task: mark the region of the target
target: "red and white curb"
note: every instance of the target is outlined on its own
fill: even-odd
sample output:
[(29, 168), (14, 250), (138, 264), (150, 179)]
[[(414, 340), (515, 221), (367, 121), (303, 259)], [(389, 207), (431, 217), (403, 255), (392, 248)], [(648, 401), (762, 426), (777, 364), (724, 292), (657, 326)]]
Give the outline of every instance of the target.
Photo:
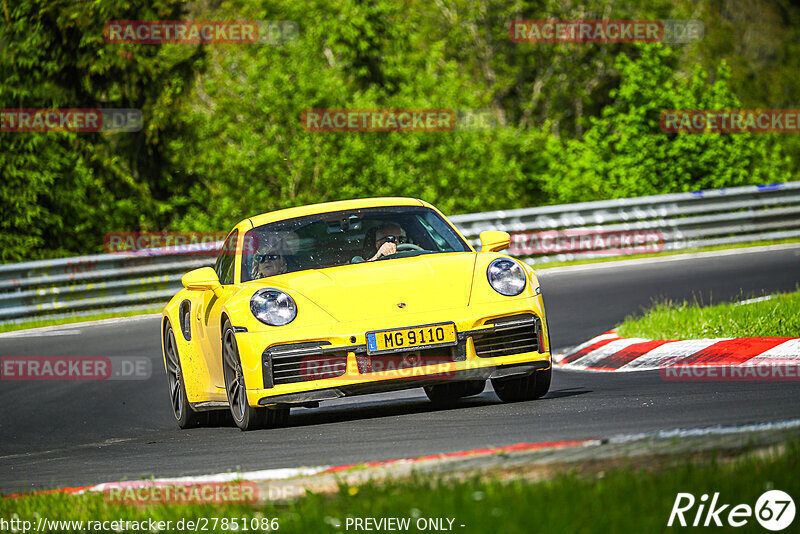
[[(234, 472), (186, 477), (114, 482), (10, 495), (5, 499), (21, 498), (52, 493), (81, 494), (88, 492), (104, 492), (116, 489), (138, 488), (160, 486), (195, 486), (203, 484), (233, 484), (243, 481), (262, 484), (276, 483), (295, 484), (299, 487), (307, 487), (320, 477), (331, 481), (348, 479), (351, 475), (358, 475), (361, 482), (381, 473), (398, 476), (411, 473), (412, 469), (451, 464), (464, 467), (479, 467), (496, 459), (519, 453), (544, 453), (548, 457), (538, 457), (544, 461), (561, 461), (595, 455), (594, 449), (598, 447), (656, 440), (669, 440), (695, 438), (709, 436), (726, 436), (752, 434), (763, 432), (786, 432), (800, 430), (800, 418), (780, 421), (736, 425), (689, 428), (680, 428), (633, 434), (621, 434), (603, 438), (526, 443), (519, 443), (507, 446), (491, 447), (416, 457), (394, 459), (342, 465), (275, 469), (246, 472)], [(305, 490), (291, 493), (295, 496), (305, 495)], [(477, 465), (472, 459), (479, 460)]]
[(241, 481), (258, 482), (278, 481), (307, 476), (342, 473), (356, 469), (360, 470), (394, 466), (406, 466), (422, 463), (522, 452), (557, 450), (575, 447), (598, 445), (602, 443), (598, 438), (584, 440), (570, 440), (530, 443), (519, 443), (507, 446), (476, 449), (416, 457), (391, 459), (387, 460), (329, 466), (286, 468), (245, 472), (233, 472), (196, 476), (113, 482), (15, 494), (7, 496), (6, 499), (54, 493), (81, 494), (88, 492), (101, 492), (118, 489), (165, 486), (193, 486), (203, 484), (221, 484)]
[(800, 364), (800, 338), (776, 337), (724, 338), (691, 340), (657, 340), (619, 337), (614, 329), (553, 357), (555, 363), (563, 368), (596, 371), (634, 371), (662, 369), (667, 366), (749, 366), (765, 364), (782, 365)]
[[(403, 476), (411, 473), (413, 469), (422, 469), (449, 465), (469, 469), (489, 465), (494, 461), (510, 455), (541, 452), (546, 456), (538, 456), (538, 461), (566, 461), (594, 457), (598, 448), (637, 442), (648, 443), (667, 440), (671, 443), (676, 439), (686, 439), (715, 436), (752, 435), (767, 432), (783, 434), (800, 429), (800, 418), (779, 421), (736, 425), (670, 429), (643, 433), (614, 435), (606, 438), (525, 443), (407, 458), (401, 458), (344, 465), (273, 469), (247, 472), (223, 473), (199, 476), (115, 482), (10, 495), (5, 498), (10, 499), (54, 493), (81, 494), (88, 492), (105, 492), (110, 490), (159, 486), (195, 486), (203, 484), (235, 484), (242, 481), (257, 483), (264, 489), (269, 490), (271, 484), (295, 485), (301, 490), (290, 492), (274, 492), (279, 495), (303, 496), (308, 487), (323, 487), (327, 484), (336, 489), (338, 480), (360, 483), (375, 476)], [(624, 456), (630, 453), (616, 451)], [(644, 448), (645, 453), (651, 449)]]
[(601, 440), (591, 439), (589, 440), (572, 440), (530, 443), (518, 443), (510, 446), (486, 448), (446, 453), (410, 458), (393, 459), (382, 461), (375, 461), (363, 463), (349, 464), (326, 468), (325, 472), (332, 473), (346, 471), (356, 468), (368, 468), (381, 467), (399, 464), (410, 464), (431, 461), (437, 461), (471, 457), (488, 456), (492, 455), (543, 450), (555, 450), (573, 447), (588, 446), (601, 443)]

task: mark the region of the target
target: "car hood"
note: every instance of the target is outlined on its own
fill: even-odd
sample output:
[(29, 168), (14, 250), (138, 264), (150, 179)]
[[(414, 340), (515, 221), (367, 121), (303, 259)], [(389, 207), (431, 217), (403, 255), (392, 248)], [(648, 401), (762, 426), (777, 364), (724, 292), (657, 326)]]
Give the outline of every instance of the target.
[(469, 301), (476, 255), (471, 253), (442, 253), (379, 261), (318, 270), (304, 271), (281, 276), (283, 284), (289, 289), (298, 292), (322, 308), (338, 321), (360, 320), (371, 317), (382, 317), (467, 306)]

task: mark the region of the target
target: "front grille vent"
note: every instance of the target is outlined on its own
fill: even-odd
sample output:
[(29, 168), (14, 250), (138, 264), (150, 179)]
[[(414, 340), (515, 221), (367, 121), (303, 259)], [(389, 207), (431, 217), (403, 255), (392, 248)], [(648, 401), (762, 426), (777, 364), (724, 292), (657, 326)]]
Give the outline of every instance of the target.
[(345, 374), (347, 366), (347, 352), (343, 350), (333, 351), (324, 347), (320, 342), (273, 346), (265, 352), (265, 366), (269, 365), (272, 371), (271, 376), (274, 385), (302, 382), (339, 377)]
[(539, 319), (534, 315), (527, 314), (499, 319), (492, 323), (497, 329), (492, 332), (472, 337), (477, 355), (482, 358), (499, 357), (523, 353), (539, 351), (538, 333), (539, 327)]

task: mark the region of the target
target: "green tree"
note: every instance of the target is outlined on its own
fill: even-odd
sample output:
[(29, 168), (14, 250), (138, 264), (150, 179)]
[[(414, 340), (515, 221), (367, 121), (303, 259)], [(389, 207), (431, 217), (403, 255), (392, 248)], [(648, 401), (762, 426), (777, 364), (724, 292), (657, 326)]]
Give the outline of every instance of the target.
[[(253, 18), (302, 20), (298, 38), (281, 46), (217, 47), (210, 50), (209, 69), (198, 77), (196, 88), (184, 116), (190, 135), (171, 141), (169, 150), (194, 181), (187, 212), (174, 225), (182, 229), (223, 229), (252, 214), (308, 203), (372, 196), (408, 196), (424, 198), (450, 213), (529, 205), (518, 147), (535, 145), (542, 137), (535, 130), (523, 131), (507, 128), (470, 132), (412, 133), (314, 133), (304, 130), (299, 119), (303, 110), (315, 108), (426, 108), (479, 109), (489, 107), (486, 96), (455, 60), (447, 58), (445, 39), (420, 45), (421, 34), (406, 36), (389, 2), (357, 2), (340, 5), (291, 6), (281, 3), (245, 13)], [(408, 13), (407, 29), (416, 27), (415, 13)], [(350, 45), (359, 33), (370, 37), (362, 43)]]
[[(276, 0), (220, 0), (185, 3), (175, 0), (111, 0), (70, 3), (54, 0), (0, 0), (0, 107), (117, 107), (142, 109), (146, 127), (138, 134), (0, 133), (0, 262), (101, 251), (102, 235), (108, 231), (180, 229), (223, 230), (245, 216), (295, 205), (356, 197), (399, 195), (425, 198), (449, 214), (787, 180), (800, 166), (797, 135), (665, 134), (658, 129), (659, 111), (667, 108), (734, 107), (792, 108), (800, 96), (796, 75), (800, 9), (787, 0), (725, 0), (702, 4), (685, 0), (436, 0), (363, 0), (283, 2)], [(707, 35), (695, 43), (644, 48), (629, 44), (521, 44), (510, 41), (507, 30), (512, 19), (702, 19)], [(280, 45), (109, 45), (102, 38), (103, 23), (113, 19), (290, 20), (300, 24), (296, 40)], [(489, 110), (499, 126), (488, 131), (439, 133), (310, 133), (299, 124), (302, 111), (311, 108), (440, 108)]]
[(721, 62), (712, 83), (702, 67), (696, 66), (689, 77), (676, 76), (676, 56), (672, 49), (658, 45), (641, 46), (641, 55), (635, 59), (621, 53), (615, 62), (621, 77), (620, 87), (610, 92), (614, 102), (603, 109), (601, 116), (593, 119), (583, 139), (550, 138), (547, 149), (551, 157), (548, 172), (539, 179), (554, 202), (569, 202), (628, 197), (750, 184), (770, 183), (789, 180), (788, 159), (782, 155), (780, 144), (770, 141), (770, 134), (718, 133), (662, 133), (659, 123), (661, 110), (700, 109), (737, 109), (741, 104), (728, 83), (729, 73), (725, 64)]
[(203, 52), (200, 47), (162, 47), (108, 44), (103, 40), (103, 25), (110, 20), (173, 19), (183, 16), (179, 0), (66, 3), (55, 0), (1, 1), (0, 11), (0, 69), (0, 108), (135, 108), (143, 111), (146, 127), (139, 133), (0, 133), (0, 262), (101, 251), (105, 232), (160, 227), (171, 217), (167, 201), (184, 187), (180, 173), (171, 173), (160, 146), (163, 139), (180, 135), (174, 127), (181, 95), (187, 90)]

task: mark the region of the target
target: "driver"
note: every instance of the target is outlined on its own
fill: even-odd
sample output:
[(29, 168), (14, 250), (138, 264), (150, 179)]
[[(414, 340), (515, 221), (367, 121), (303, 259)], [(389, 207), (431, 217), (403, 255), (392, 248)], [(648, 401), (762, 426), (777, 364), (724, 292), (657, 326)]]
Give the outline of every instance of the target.
[(398, 245), (408, 243), (406, 232), (401, 226), (395, 223), (387, 223), (377, 229), (375, 236), (375, 247), (378, 251), (366, 261), (373, 261), (388, 256), (396, 254)]
[(287, 252), (287, 247), (284, 239), (275, 234), (268, 234), (262, 238), (262, 242), (254, 255), (251, 270), (252, 279), (258, 279), (266, 277), (273, 276), (287, 272), (287, 265), (285, 257)]

